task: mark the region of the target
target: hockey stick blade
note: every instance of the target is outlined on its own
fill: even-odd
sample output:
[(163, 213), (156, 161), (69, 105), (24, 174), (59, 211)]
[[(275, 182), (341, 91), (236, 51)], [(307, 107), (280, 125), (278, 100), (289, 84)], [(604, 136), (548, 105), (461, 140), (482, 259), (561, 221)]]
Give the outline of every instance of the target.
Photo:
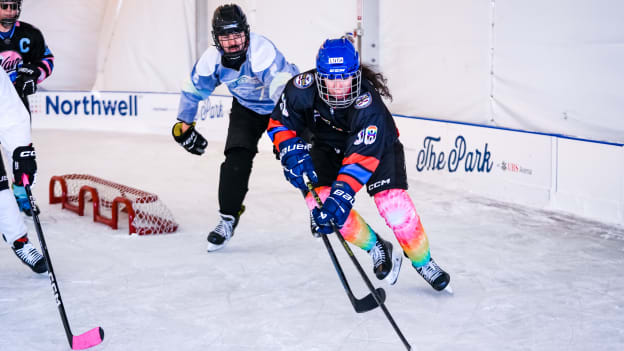
[[(361, 299), (356, 298), (353, 304), (354, 308), (357, 313), (362, 313), (367, 312), (376, 308), (379, 306), (374, 296), (370, 293)], [(385, 303), (386, 295), (384, 288), (378, 288), (374, 290), (377, 296), (377, 297), (381, 303)]]
[[(69, 345), (74, 350), (80, 350), (92, 347), (101, 343), (104, 337), (104, 330), (100, 327), (94, 328), (78, 336), (74, 336), (69, 325), (69, 323), (54, 272), (51, 259), (47, 247), (40, 221), (37, 213), (33, 211), (32, 217), (43, 254), (46, 260), (48, 274), (55, 296), (57, 306)], [(27, 175), (23, 173), (22, 180), (24, 187), (32, 208), (36, 208), (36, 204), (31, 190), (29, 180)]]
[(95, 346), (99, 344), (103, 341), (104, 337), (104, 330), (100, 327), (96, 327), (82, 334), (76, 336), (72, 336), (72, 343), (71, 348), (74, 350), (81, 350), (89, 348)]

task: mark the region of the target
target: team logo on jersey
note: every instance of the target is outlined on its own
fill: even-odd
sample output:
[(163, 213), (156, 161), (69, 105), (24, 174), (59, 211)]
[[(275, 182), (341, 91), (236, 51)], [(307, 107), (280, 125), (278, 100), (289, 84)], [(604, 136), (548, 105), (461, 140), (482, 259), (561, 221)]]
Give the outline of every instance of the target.
[(373, 144), (376, 140), (378, 130), (377, 126), (373, 125), (371, 125), (366, 128), (360, 131), (358, 134), (356, 141), (355, 140), (354, 145), (359, 145), (363, 143), (367, 145)]
[(8, 51), (0, 52), (0, 66), (10, 77), (13, 82), (17, 75), (16, 71), (18, 67), (23, 61), (22, 56), (18, 53), (14, 51)]
[(354, 107), (357, 109), (362, 109), (367, 107), (371, 104), (372, 100), (372, 95), (368, 92), (356, 98), (355, 102), (354, 103)]
[(295, 77), (293, 82), (296, 87), (302, 89), (308, 88), (312, 83), (314, 79), (313, 78), (312, 74), (308, 73), (304, 73), (299, 75)]

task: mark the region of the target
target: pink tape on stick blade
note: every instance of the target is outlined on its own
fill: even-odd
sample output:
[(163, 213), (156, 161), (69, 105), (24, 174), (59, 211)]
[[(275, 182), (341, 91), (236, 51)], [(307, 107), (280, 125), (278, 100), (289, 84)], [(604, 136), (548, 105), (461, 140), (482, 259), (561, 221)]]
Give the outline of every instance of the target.
[(77, 336), (73, 336), (72, 343), (72, 350), (80, 350), (89, 348), (96, 345), (100, 344), (103, 340), (104, 333), (102, 327), (96, 327), (82, 334)]

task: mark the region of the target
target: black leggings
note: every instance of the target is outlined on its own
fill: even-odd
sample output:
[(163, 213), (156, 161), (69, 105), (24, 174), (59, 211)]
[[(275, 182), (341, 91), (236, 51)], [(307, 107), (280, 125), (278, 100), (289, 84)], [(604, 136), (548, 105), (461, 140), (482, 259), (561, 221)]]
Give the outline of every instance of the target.
[(225, 161), (221, 164), (219, 184), (219, 204), (221, 213), (236, 216), (240, 210), (248, 189), (248, 185), (254, 158), (258, 151), (257, 146), (260, 138), (266, 131), (270, 115), (261, 115), (244, 107), (234, 98), (232, 103), (226, 143), (224, 153), (226, 157)]

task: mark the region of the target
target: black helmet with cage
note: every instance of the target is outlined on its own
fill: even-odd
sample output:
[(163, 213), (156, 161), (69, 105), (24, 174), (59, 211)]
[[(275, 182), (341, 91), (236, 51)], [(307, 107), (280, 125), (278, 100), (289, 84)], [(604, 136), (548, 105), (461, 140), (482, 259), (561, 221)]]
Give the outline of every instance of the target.
[[(231, 61), (236, 61), (244, 57), (249, 46), (250, 36), (249, 26), (245, 15), (240, 7), (234, 4), (229, 4), (220, 6), (215, 10), (212, 21), (212, 34), (215, 45), (225, 58)], [(241, 38), (244, 34), (244, 43), (241, 45), (230, 46), (225, 50), (218, 36), (228, 36), (232, 39)]]
[(0, 7), (3, 11), (10, 10), (16, 10), (12, 16), (8, 17), (4, 17), (0, 18), (0, 22), (3, 26), (8, 27), (13, 26), (19, 17), (21, 12), (22, 0), (0, 0)]

